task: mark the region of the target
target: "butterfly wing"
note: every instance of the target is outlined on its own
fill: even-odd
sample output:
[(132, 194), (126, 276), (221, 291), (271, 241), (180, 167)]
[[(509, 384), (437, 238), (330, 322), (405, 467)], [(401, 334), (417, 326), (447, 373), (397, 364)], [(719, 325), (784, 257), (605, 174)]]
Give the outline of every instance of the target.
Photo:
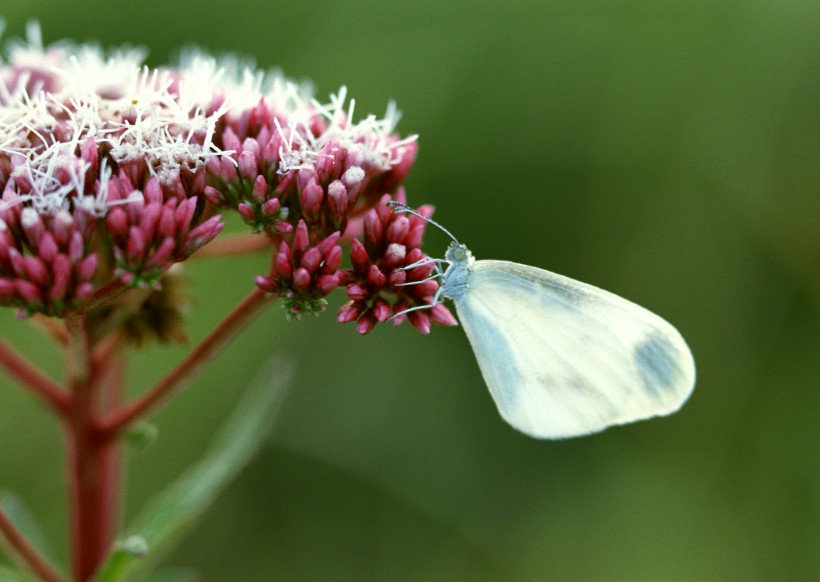
[(484, 260), (475, 262), (469, 277), (468, 289), (456, 302), (457, 312), (474, 351), (484, 378), (503, 418), (520, 431), (539, 438), (562, 438), (597, 432), (609, 426), (674, 412), (686, 401), (694, 386), (695, 370), (692, 355), (681, 335), (671, 324), (649, 311), (614, 294), (551, 272), (510, 262)]

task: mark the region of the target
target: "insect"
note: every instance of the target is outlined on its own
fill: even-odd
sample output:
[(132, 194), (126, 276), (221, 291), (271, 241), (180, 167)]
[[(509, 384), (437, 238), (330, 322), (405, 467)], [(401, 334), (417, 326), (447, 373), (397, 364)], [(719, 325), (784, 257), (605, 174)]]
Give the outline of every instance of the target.
[[(411, 309), (430, 308), (444, 297), (451, 299), (476, 357), (484, 379), (502, 417), (517, 430), (537, 438), (558, 439), (598, 432), (608, 427), (677, 411), (694, 389), (695, 371), (693, 356), (681, 334), (665, 320), (646, 309), (605, 290), (538, 268), (506, 261), (473, 259), (472, 253), (439, 223), (422, 216), (453, 239), (443, 259), (426, 258), (406, 269), (431, 262), (437, 267), (431, 278), (441, 278), (433, 304)], [(402, 204), (392, 203), (394, 212), (420, 213)]]

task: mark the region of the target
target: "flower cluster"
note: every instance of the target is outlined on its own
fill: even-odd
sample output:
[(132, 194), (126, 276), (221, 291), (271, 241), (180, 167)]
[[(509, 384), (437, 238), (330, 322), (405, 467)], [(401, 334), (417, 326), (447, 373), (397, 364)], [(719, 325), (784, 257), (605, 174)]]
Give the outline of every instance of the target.
[[(167, 271), (212, 240), (224, 229), (220, 213), (235, 211), (255, 234), (265, 236), (272, 248), (271, 272), (256, 279), (257, 287), (282, 298), (288, 317), (323, 311), (327, 294), (343, 284), (353, 302), (341, 309), (339, 321), (357, 320), (362, 333), (406, 308), (429, 304), (438, 283), (401, 286), (430, 276), (431, 265), (402, 270), (424, 256), (420, 248), (425, 221), (417, 217), (393, 216), (383, 200), (405, 198), (401, 185), (416, 158), (416, 135), (402, 138), (394, 132), (399, 116), (392, 103), (383, 119), (370, 115), (354, 123), (354, 103), (343, 88), (325, 105), (313, 99), (308, 88), (289, 81), (277, 73), (263, 73), (236, 60), (218, 60), (200, 53), (188, 54), (176, 68), (150, 69), (141, 65), (144, 55), (139, 49), (106, 53), (94, 47), (62, 44), (44, 48), (34, 27), (27, 43), (11, 44), (0, 67), (0, 304), (60, 316), (83, 305), (112, 282), (159, 291)], [(417, 329), (428, 333), (431, 321), (450, 325), (455, 320), (439, 305), (427, 312), (411, 312), (409, 319)], [(351, 241), (352, 270), (341, 269), (341, 243)]]
[[(403, 312), (414, 307), (432, 305), (439, 283), (430, 277), (435, 267), (432, 261), (425, 262), (426, 255), (420, 249), (427, 222), (419, 216), (393, 213), (387, 203), (392, 199), (385, 195), (380, 204), (366, 214), (364, 220), (364, 244), (354, 238), (351, 248), (352, 270), (348, 276), (347, 294), (351, 300), (340, 309), (337, 318), (342, 323), (356, 321), (358, 333), (368, 334), (377, 323), (388, 321), (392, 317), (395, 324), (399, 324), (407, 317), (416, 329), (425, 334), (429, 333), (431, 323), (450, 326), (458, 323), (445, 306), (439, 303), (427, 309)], [(433, 211), (432, 206), (422, 206), (416, 210), (423, 216), (430, 217)], [(400, 189), (396, 197), (396, 202), (405, 203), (404, 190)], [(394, 298), (392, 305), (389, 298)]]

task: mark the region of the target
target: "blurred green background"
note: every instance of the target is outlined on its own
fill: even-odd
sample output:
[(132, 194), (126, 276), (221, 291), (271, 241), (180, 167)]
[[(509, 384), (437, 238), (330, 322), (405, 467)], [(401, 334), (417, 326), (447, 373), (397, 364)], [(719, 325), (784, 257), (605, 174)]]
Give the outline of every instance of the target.
[[(408, 327), (381, 326), (365, 338), (334, 322), (333, 311), (317, 320), (286, 323), (277, 307), (255, 322), (189, 391), (154, 418), (162, 434), (152, 448), (130, 455), (125, 519), (197, 457), (240, 392), (271, 353), (291, 353), (300, 367), (279, 420), (261, 453), (164, 564), (198, 570), (203, 581), (301, 579), (820, 580), (820, 254), (819, 9), (816, 1), (518, 1), (322, 2), (231, 1), (52, 2), (3, 0), (8, 38), (21, 36), (27, 19), (39, 18), (47, 43), (63, 38), (148, 46), (150, 64), (159, 65), (184, 44), (254, 56), (261, 67), (280, 66), (291, 77), (313, 79), (320, 99), (346, 83), (361, 113), (381, 113), (392, 98), (404, 112), (399, 131), (420, 134), (420, 157), (406, 184), (411, 203), (434, 202), (438, 217), (481, 258), (502, 258), (543, 267), (609, 289), (657, 312), (679, 327), (695, 354), (699, 378), (693, 397), (679, 414), (575, 440), (542, 443), (513, 432), (498, 416), (461, 330), (437, 328), (425, 338)], [(59, 556), (66, 556), (62, 448), (59, 431), (42, 409), (2, 377), (0, 384), (0, 488), (18, 491), (48, 532)], [(193, 339), (201, 337), (251, 288), (253, 274), (265, 272), (268, 258), (257, 256), (240, 260), (202, 260), (191, 264)], [(38, 332), (3, 312), (1, 334), (60, 374), (59, 354), (44, 352)], [(151, 349), (134, 360), (133, 376), (140, 387), (159, 377), (188, 348)], [(429, 232), (426, 248), (433, 255), (447, 244), (442, 234)]]

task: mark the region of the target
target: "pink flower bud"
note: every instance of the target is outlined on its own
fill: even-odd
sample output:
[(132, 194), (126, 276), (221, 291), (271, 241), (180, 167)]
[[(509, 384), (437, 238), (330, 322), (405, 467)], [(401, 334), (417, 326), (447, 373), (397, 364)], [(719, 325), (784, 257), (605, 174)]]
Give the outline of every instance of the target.
[(67, 259), (64, 255), (59, 255), (60, 261), (54, 261), (60, 265), (55, 264), (53, 271), (53, 281), (51, 285), (48, 289), (48, 298), (50, 302), (62, 301), (66, 296), (71, 279), (71, 275), (70, 266)]
[(265, 202), (262, 206), (262, 211), (264, 215), (270, 217), (274, 216), (278, 214), (281, 208), (281, 204), (278, 198), (271, 198)]
[(304, 220), (300, 220), (297, 226), (293, 242), (293, 253), (295, 257), (300, 257), (303, 252), (307, 249), (309, 242), (309, 235), (307, 226)]
[(246, 180), (255, 180), (258, 174), (258, 164), (256, 155), (248, 151), (244, 151), (239, 155), (238, 164), (239, 174)]
[(21, 253), (14, 248), (9, 249), (8, 254), (14, 273), (18, 277), (26, 277), (26, 264), (25, 259)]
[(335, 273), (339, 268), (341, 261), (343, 252), (340, 246), (336, 245), (326, 254), (324, 264), (321, 271), (326, 274)]
[(409, 232), (410, 226), (408, 218), (404, 215), (397, 215), (391, 222), (388, 228), (386, 237), (388, 241), (402, 243), (404, 242)]
[(247, 202), (243, 202), (237, 206), (237, 210), (240, 215), (246, 220), (254, 220), (255, 215), (254, 209)]
[(4, 278), (0, 278), (0, 298), (12, 296), (16, 293), (16, 288), (14, 284), (11, 280)]
[(408, 312), (408, 318), (412, 326), (425, 335), (429, 335), (431, 327), (430, 323), (430, 319), (428, 315), (422, 311), (417, 311)]
[(430, 309), (430, 318), (433, 323), (444, 326), (458, 326), (458, 321), (444, 304), (439, 303)]
[(43, 302), (43, 298), (38, 288), (32, 283), (23, 279), (15, 279), (14, 283), (17, 293), (26, 303), (34, 305), (41, 305)]
[(393, 306), (393, 317), (392, 322), (397, 326), (401, 324), (407, 318), (407, 314), (403, 313), (408, 307), (407, 303), (399, 299)]
[(238, 137), (230, 127), (227, 127), (222, 135), (223, 149), (227, 151), (240, 152), (242, 148), (240, 139)]
[(384, 255), (383, 262), (383, 266), (388, 269), (394, 269), (405, 264), (406, 248), (404, 245), (396, 243), (391, 243), (388, 247)]
[(391, 315), (391, 311), (389, 303), (385, 300), (380, 297), (375, 300), (373, 307), (373, 313), (377, 321), (381, 323), (387, 321)]
[(52, 232), (58, 245), (67, 245), (71, 238), (73, 230), (74, 221), (70, 213), (66, 210), (61, 210), (55, 215), (52, 226)]
[(67, 254), (68, 258), (72, 263), (76, 263), (81, 260), (84, 255), (84, 240), (83, 235), (79, 232), (76, 231), (72, 233), (68, 246), (68, 252)]
[(285, 221), (277, 221), (274, 225), (274, 231), (280, 234), (290, 234), (293, 230), (293, 225)]
[(129, 225), (127, 215), (125, 210), (118, 206), (111, 209), (108, 213), (105, 220), (106, 226), (110, 233), (116, 237), (123, 237), (127, 234)]
[(89, 299), (93, 296), (94, 290), (94, 286), (90, 283), (80, 283), (74, 290), (74, 296), (75, 300), (81, 302), (85, 301)]
[(303, 290), (307, 289), (310, 285), (312, 279), (311, 275), (307, 269), (300, 267), (294, 272), (293, 279), (293, 287), (299, 290)]
[(338, 287), (340, 283), (339, 276), (335, 274), (330, 274), (322, 275), (318, 278), (316, 284), (316, 288), (324, 294), (328, 294), (334, 290)]
[(333, 218), (335, 224), (340, 225), (346, 217), (348, 209), (348, 196), (347, 191), (344, 185), (341, 181), (337, 180), (330, 183), (328, 187), (328, 208)]
[(347, 323), (358, 319), (365, 307), (360, 303), (354, 301), (350, 301), (342, 306), (339, 310), (337, 316), (337, 323)]
[(311, 275), (315, 274), (318, 270), (322, 260), (322, 256), (319, 250), (315, 247), (307, 250), (303, 256), (300, 263), (302, 268), (306, 269)]
[(248, 137), (243, 141), (242, 146), (242, 153), (250, 153), (255, 157), (253, 158), (258, 158), (260, 150), (260, 146), (258, 141), (252, 137)]
[(317, 247), (322, 255), (327, 255), (336, 244), (342, 235), (338, 230), (321, 241)]
[(416, 296), (423, 297), (428, 297), (434, 295), (438, 288), (438, 284), (435, 280), (431, 280), (426, 282), (415, 285), (415, 292)]
[(255, 199), (260, 202), (265, 202), (267, 195), (268, 187), (268, 183), (264, 176), (260, 174), (255, 178), (254, 185), (252, 190), (252, 194)]
[(290, 249), (286, 242), (281, 242), (274, 261), (274, 270), (278, 276), (286, 279), (290, 278), (292, 274), (291, 255)]
[(39, 257), (35, 257), (26, 257), (25, 261), (27, 276), (32, 282), (40, 287), (47, 287), (49, 284), (49, 275), (45, 265)]
[(266, 167), (271, 168), (275, 167), (281, 159), (279, 153), (281, 145), (281, 139), (279, 136), (278, 132), (274, 132), (262, 152), (261, 158), (262, 162)]
[(230, 158), (226, 157), (222, 157), (220, 164), (220, 169), (218, 175), (220, 178), (229, 183), (237, 181), (238, 175), (237, 168)]
[(222, 205), (225, 201), (223, 194), (218, 190), (210, 186), (205, 186), (204, 191), (204, 195), (207, 201), (216, 206)]
[(197, 250), (210, 242), (221, 232), (225, 225), (221, 220), (221, 215), (215, 215), (204, 222), (192, 230), (188, 235), (182, 250), (181, 256), (187, 258)]
[(158, 204), (162, 204), (164, 196), (163, 195), (162, 188), (157, 177), (153, 176), (148, 182), (143, 190), (144, 197), (146, 204), (156, 203)]
[(355, 238), (351, 242), (351, 255), (350, 259), (355, 271), (361, 275), (367, 274), (370, 266), (370, 260), (364, 245)]
[(394, 287), (403, 285), (406, 281), (407, 277), (406, 271), (395, 269), (390, 272), (388, 279), (390, 285)]
[(356, 328), (358, 333), (365, 335), (369, 333), (375, 326), (377, 322), (376, 318), (372, 312), (368, 311), (358, 320)]
[(270, 277), (265, 277), (258, 274), (254, 279), (257, 286), (262, 290), (269, 293), (277, 292), (278, 288), (274, 280)]
[(354, 301), (361, 301), (366, 299), (370, 297), (371, 292), (365, 285), (354, 283), (347, 286), (347, 294), (350, 299)]
[(146, 205), (139, 223), (139, 227), (143, 234), (143, 238), (147, 241), (151, 241), (154, 237), (162, 209), (162, 205), (157, 202), (153, 202)]
[[(155, 252), (151, 255), (150, 259), (151, 265), (165, 269), (169, 268), (172, 262), (172, 256), (177, 247), (177, 243), (175, 239), (171, 237), (165, 237), (158, 246)], [(186, 259), (194, 251), (190, 251), (189, 247), (183, 246), (177, 254), (176, 259), (180, 261)]]
[(383, 233), (383, 228), (382, 223), (375, 209), (372, 209), (366, 213), (364, 220), (364, 233), (366, 245), (371, 248), (376, 248), (380, 245)]
[(136, 227), (131, 227), (129, 230), (128, 238), (125, 251), (126, 253), (126, 257), (129, 263), (136, 263), (142, 259), (145, 253), (146, 247), (146, 242), (141, 231)]
[(40, 238), (38, 249), (37, 247), (37, 252), (40, 258), (47, 263), (51, 263), (59, 251), (59, 249), (51, 233), (47, 232)]
[(92, 253), (83, 259), (77, 266), (77, 276), (82, 281), (87, 281), (92, 279), (96, 271), (98, 263), (98, 257), (96, 253)]
[(308, 220), (312, 221), (317, 219), (319, 214), (324, 196), (324, 192), (321, 186), (315, 182), (309, 184), (299, 192), (299, 200), (303, 214)]
[(367, 278), (367, 282), (370, 287), (374, 289), (379, 289), (385, 285), (386, 281), (386, 277), (376, 265), (371, 265), (369, 269)]
[(157, 234), (161, 237), (175, 237), (177, 232), (176, 217), (174, 205), (169, 203), (162, 207), (157, 227)]
[(40, 238), (45, 233), (45, 226), (37, 211), (29, 207), (23, 209), (20, 215), (20, 225), (31, 243), (36, 246)]
[(191, 222), (196, 209), (197, 202), (197, 198), (189, 198), (180, 203), (175, 212), (175, 216), (177, 228), (180, 234), (186, 234), (191, 226)]

